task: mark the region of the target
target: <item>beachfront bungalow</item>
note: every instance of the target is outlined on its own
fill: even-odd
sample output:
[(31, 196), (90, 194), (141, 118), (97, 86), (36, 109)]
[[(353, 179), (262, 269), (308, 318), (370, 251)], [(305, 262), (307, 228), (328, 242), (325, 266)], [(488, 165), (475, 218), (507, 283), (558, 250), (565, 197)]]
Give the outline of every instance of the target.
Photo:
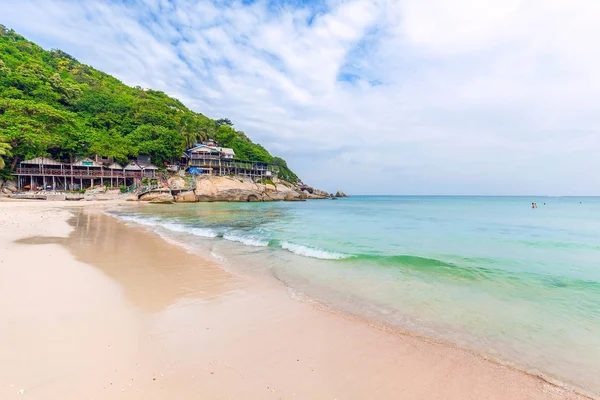
[(180, 163), (182, 169), (187, 168), (188, 173), (193, 175), (204, 174), (220, 176), (229, 175), (237, 175), (249, 177), (253, 179), (270, 178), (277, 173), (278, 168), (263, 162), (241, 160), (237, 159), (234, 150), (230, 148), (222, 147), (217, 146), (216, 142), (211, 140), (194, 146), (186, 151), (182, 156)]
[(154, 165), (138, 161), (133, 161), (123, 168), (123, 169), (131, 174), (135, 174), (138, 178), (156, 178), (158, 169), (159, 168)]
[(15, 172), (17, 179), (17, 185), (19, 189), (34, 190), (46, 189), (57, 190), (77, 190), (91, 187), (95, 185), (107, 185), (111, 187), (117, 187), (121, 185), (127, 186), (140, 183), (144, 177), (155, 178), (158, 168), (149, 163), (149, 157), (140, 163), (132, 162), (137, 166), (133, 168), (124, 168), (120, 165), (113, 162), (109, 165), (105, 165), (102, 161), (108, 162), (112, 160), (105, 158), (99, 159), (97, 156), (93, 158), (81, 158), (72, 163), (63, 162), (45, 157), (38, 157), (21, 162)]

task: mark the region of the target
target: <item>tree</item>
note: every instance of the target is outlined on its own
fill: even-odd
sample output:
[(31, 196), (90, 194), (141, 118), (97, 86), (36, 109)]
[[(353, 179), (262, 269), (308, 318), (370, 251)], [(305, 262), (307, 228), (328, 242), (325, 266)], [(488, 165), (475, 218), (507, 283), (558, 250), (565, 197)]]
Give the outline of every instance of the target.
[(47, 154), (47, 150), (60, 141), (61, 136), (71, 134), (74, 127), (73, 114), (58, 110), (51, 106), (29, 100), (7, 99), (0, 101), (0, 134), (12, 148), (13, 159), (10, 165), (13, 170), (19, 160), (30, 158)]
[(191, 115), (185, 114), (187, 115), (182, 116), (179, 123), (180, 126), (179, 131), (185, 139), (185, 143), (186, 149), (193, 147), (196, 142), (209, 139), (209, 129), (195, 118)]
[[(0, 135), (11, 148), (9, 156), (3, 145), (3, 160), (12, 157), (7, 163), (8, 170), (14, 170), (19, 160), (41, 156), (68, 158), (97, 154), (112, 157), (122, 162), (141, 153), (149, 153), (153, 158), (153, 162), (158, 163), (180, 157), (182, 151), (199, 141), (211, 138), (223, 146), (233, 148), (239, 158), (267, 162), (274, 159), (265, 148), (253, 142), (241, 131), (234, 129), (232, 121), (225, 117), (216, 121), (189, 109), (179, 100), (157, 90), (128, 87), (117, 79), (92, 67), (79, 63), (76, 58), (59, 50), (47, 51), (16, 33), (0, 25)], [(293, 173), (286, 168), (286, 177)]]
[(217, 127), (224, 125), (232, 127), (233, 125), (233, 123), (227, 118), (222, 118), (215, 121), (217, 125)]
[(5, 165), (4, 157), (10, 157), (11, 155), (11, 146), (7, 143), (0, 142), (0, 169), (4, 169)]
[(179, 158), (185, 149), (185, 139), (177, 132), (161, 126), (156, 126), (147, 124), (139, 127), (127, 137), (132, 144), (133, 151), (135, 155), (144, 154), (150, 155), (153, 163), (160, 164)]

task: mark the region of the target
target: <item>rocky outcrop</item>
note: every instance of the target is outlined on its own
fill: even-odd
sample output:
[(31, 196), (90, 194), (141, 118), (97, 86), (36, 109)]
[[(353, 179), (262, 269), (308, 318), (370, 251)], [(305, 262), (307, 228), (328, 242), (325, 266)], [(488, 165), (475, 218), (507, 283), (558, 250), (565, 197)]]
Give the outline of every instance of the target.
[(264, 184), (253, 182), (251, 179), (242, 177), (228, 177), (200, 176), (196, 178), (196, 187), (194, 191), (198, 202), (213, 202), (217, 201), (232, 202), (254, 202), (277, 201), (295, 201), (304, 200), (308, 197), (292, 185), (286, 182), (278, 180), (276, 184)]
[(299, 190), (304, 193), (305, 193), (308, 199), (326, 199), (330, 197), (330, 193), (315, 188), (301, 183), (299, 186)]
[(154, 202), (164, 202), (173, 201), (179, 203), (202, 202), (256, 202), (279, 201), (303, 201), (307, 199), (320, 199), (330, 197), (328, 193), (309, 187), (310, 191), (301, 189), (296, 185), (274, 178), (272, 183), (263, 184), (255, 182), (249, 178), (234, 176), (197, 176), (192, 183), (180, 176), (174, 176), (168, 179), (169, 191), (157, 191), (144, 194), (139, 200)]
[(335, 195), (336, 198), (345, 197), (349, 197), (342, 191), (340, 191), (338, 190)]

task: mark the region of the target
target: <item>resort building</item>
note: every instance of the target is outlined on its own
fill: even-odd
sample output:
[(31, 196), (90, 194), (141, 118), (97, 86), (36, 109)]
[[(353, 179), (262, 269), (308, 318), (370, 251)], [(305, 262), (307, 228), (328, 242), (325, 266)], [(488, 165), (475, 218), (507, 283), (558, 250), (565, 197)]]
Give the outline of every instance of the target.
[(15, 172), (18, 188), (32, 190), (41, 189), (64, 190), (76, 190), (88, 188), (97, 185), (108, 185), (112, 187), (136, 185), (140, 185), (143, 178), (155, 178), (158, 168), (149, 163), (149, 157), (140, 157), (140, 161), (133, 161), (124, 167), (110, 159), (97, 157), (91, 158), (83, 158), (71, 163), (64, 162), (44, 157), (38, 157), (21, 162)]
[[(44, 157), (38, 157), (20, 162), (14, 174), (17, 178), (17, 185), (19, 190), (38, 190), (42, 189), (59, 190), (77, 190), (84, 189), (98, 185), (106, 185), (112, 187), (140, 185), (144, 178), (156, 178), (158, 173), (158, 167), (152, 164), (149, 156), (141, 155), (123, 167), (112, 159), (96, 155), (91, 158), (82, 158), (72, 162), (67, 162)], [(270, 179), (278, 173), (278, 167), (262, 162), (237, 159), (233, 148), (219, 147), (213, 140), (196, 145), (185, 152), (179, 161), (167, 166), (168, 170), (172, 172), (183, 171), (191, 175), (240, 176), (248, 177), (254, 180), (265, 179)]]
[(194, 146), (186, 151), (183, 155), (180, 163), (182, 168), (187, 170), (188, 173), (194, 175), (204, 174), (220, 176), (229, 175), (237, 175), (249, 177), (253, 179), (270, 178), (278, 173), (278, 167), (263, 162), (251, 161), (237, 159), (234, 150), (230, 148), (222, 147), (217, 146), (216, 142), (211, 140)]

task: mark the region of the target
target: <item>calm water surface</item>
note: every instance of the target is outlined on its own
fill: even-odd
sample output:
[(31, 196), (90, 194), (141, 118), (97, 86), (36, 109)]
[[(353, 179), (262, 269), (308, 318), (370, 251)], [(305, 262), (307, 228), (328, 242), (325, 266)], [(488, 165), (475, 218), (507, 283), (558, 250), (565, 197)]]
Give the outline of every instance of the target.
[[(352, 197), (347, 199), (298, 202), (257, 203), (205, 203), (168, 206), (154, 206), (111, 212), (129, 223), (143, 225), (188, 247), (206, 250), (226, 264), (255, 272), (272, 274), (287, 284), (300, 297), (316, 299), (332, 307), (418, 334), (449, 341), (522, 368), (600, 394), (600, 198), (462, 197)], [(534, 200), (539, 208), (530, 209)]]

